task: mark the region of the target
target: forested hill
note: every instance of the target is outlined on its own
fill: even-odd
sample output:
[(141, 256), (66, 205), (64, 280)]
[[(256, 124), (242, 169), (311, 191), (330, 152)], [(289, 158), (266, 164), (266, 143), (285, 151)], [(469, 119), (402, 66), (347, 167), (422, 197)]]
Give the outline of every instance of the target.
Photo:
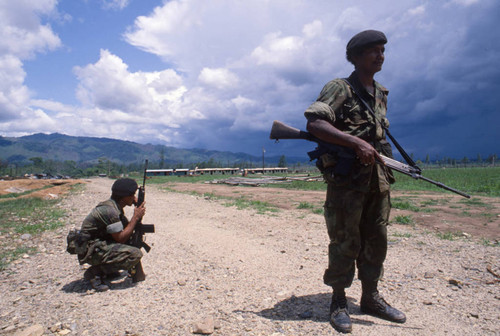
[[(79, 163), (94, 163), (103, 158), (118, 164), (129, 164), (141, 162), (146, 158), (153, 162), (159, 162), (163, 159), (164, 165), (187, 164), (201, 162), (219, 162), (225, 165), (231, 165), (243, 162), (262, 162), (262, 158), (243, 153), (224, 152), (200, 149), (180, 149), (161, 145), (143, 144), (107, 138), (87, 137), (76, 137), (56, 133), (52, 134), (45, 134), (40, 133), (21, 137), (0, 137), (0, 161), (17, 164), (31, 163), (30, 158), (40, 157), (44, 160), (65, 161), (73, 161)], [(266, 157), (266, 164), (278, 163), (279, 157)]]

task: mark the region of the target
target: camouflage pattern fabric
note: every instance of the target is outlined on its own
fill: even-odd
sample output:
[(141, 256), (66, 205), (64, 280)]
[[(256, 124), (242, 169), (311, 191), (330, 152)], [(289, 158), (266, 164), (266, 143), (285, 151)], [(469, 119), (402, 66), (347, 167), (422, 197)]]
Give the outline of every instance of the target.
[(86, 263), (95, 266), (99, 265), (103, 271), (107, 274), (121, 270), (129, 270), (138, 263), (139, 263), (143, 255), (140, 249), (129, 245), (98, 240), (97, 240), (90, 244), (89, 252), (86, 257), (82, 260)]
[(128, 223), (123, 211), (113, 199), (109, 199), (99, 203), (84, 220), (82, 224), (81, 231), (90, 234), (91, 239), (109, 240), (113, 240), (111, 233), (114, 233), (122, 231), (124, 226)]
[(88, 244), (88, 249), (86, 253), (78, 256), (80, 264), (87, 263), (94, 266), (100, 265), (103, 270), (110, 273), (120, 270), (129, 270), (139, 262), (142, 257), (142, 252), (138, 248), (124, 244), (117, 243), (112, 237), (112, 234), (120, 232), (128, 223), (128, 219), (124, 216), (123, 209), (112, 199), (99, 203), (84, 220), (82, 224), (81, 231), (89, 234), (91, 237)]
[[(327, 169), (323, 172), (325, 180), (328, 184), (327, 195), (324, 207), (326, 224), (330, 240), (329, 249), (329, 264), (324, 274), (324, 283), (335, 288), (346, 288), (350, 286), (354, 277), (356, 265), (358, 269), (358, 278), (367, 283), (379, 281), (383, 274), (383, 264), (387, 251), (387, 228), (390, 211), (390, 185), (394, 180), (390, 170), (379, 164), (364, 166), (357, 160), (348, 176), (333, 175), (333, 169)], [(326, 84), (316, 101), (330, 105), (330, 109), (318, 108), (315, 104), (305, 111), (305, 118), (310, 119), (319, 118), (329, 122), (341, 131), (360, 138), (370, 143), (379, 151), (388, 156), (392, 156), (390, 146), (385, 139), (385, 133), (380, 123), (389, 128), (389, 123), (386, 116), (388, 90), (375, 81), (375, 95), (370, 95), (360, 83), (354, 71), (348, 80), (371, 106), (377, 117), (377, 121), (344, 80), (336, 79)], [(326, 153), (321, 159), (324, 163), (335, 162), (336, 158), (329, 157)], [(389, 146), (389, 150), (382, 150), (382, 146)]]
[[(354, 93), (344, 80), (340, 79), (336, 79), (327, 83), (316, 100), (327, 104), (331, 107), (333, 114), (324, 112), (318, 116), (328, 121), (333, 125), (344, 132), (371, 142), (385, 138), (384, 132), (379, 122), (375, 122), (373, 117), (364, 105)], [(375, 81), (375, 96), (369, 95), (359, 82), (354, 71), (348, 79), (350, 83), (358, 88), (358, 92), (366, 93), (362, 98), (370, 104), (378, 119), (383, 123), (385, 127), (389, 127), (389, 122), (386, 116), (388, 90)], [(311, 111), (306, 111), (305, 115), (307, 119), (308, 117), (315, 113)]]
[(329, 184), (327, 191), (327, 198), (324, 206), (327, 229), (330, 240), (328, 252), (329, 263), (324, 275), (324, 283), (335, 288), (346, 288), (350, 286), (354, 276), (356, 263), (358, 270), (358, 277), (361, 281), (369, 283), (378, 281), (383, 276), (383, 264), (387, 251), (387, 227), (390, 211), (390, 198), (389, 191), (382, 192), (374, 191), (366, 193), (350, 189), (339, 188)]
[[(322, 90), (317, 100), (329, 105), (331, 109), (320, 108), (314, 103), (304, 113), (306, 119), (319, 118), (327, 121), (343, 132), (361, 138), (370, 143), (380, 152), (387, 156), (392, 158), (392, 151), (389, 144), (385, 139), (385, 133), (379, 122), (383, 123), (385, 127), (389, 127), (389, 122), (386, 116), (388, 90), (375, 81), (375, 96), (369, 95), (359, 82), (354, 71), (348, 79), (350, 83), (357, 87), (357, 91), (365, 94), (362, 98), (370, 104), (377, 117), (378, 121), (375, 120), (369, 111), (343, 79), (336, 79), (327, 83)], [(381, 192), (389, 190), (389, 185), (394, 182), (394, 177), (389, 169), (381, 165), (376, 165), (376, 180), (371, 180), (372, 175), (372, 167), (366, 167), (358, 163), (353, 168), (351, 174), (345, 177), (334, 176), (328, 176), (329, 182), (342, 186), (349, 185), (351, 189), (367, 192), (372, 184), (378, 183)], [(326, 162), (334, 160), (326, 155), (320, 159)], [(331, 171), (324, 174), (331, 175)]]

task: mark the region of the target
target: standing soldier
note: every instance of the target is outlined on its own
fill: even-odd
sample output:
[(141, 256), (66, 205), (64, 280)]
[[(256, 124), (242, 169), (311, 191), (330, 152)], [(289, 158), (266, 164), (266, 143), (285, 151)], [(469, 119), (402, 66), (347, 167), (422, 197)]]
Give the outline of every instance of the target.
[(384, 165), (379, 153), (392, 157), (391, 145), (386, 141), (382, 125), (389, 126), (386, 116), (388, 90), (374, 80), (374, 75), (381, 70), (384, 60), (386, 37), (381, 31), (367, 30), (357, 34), (348, 42), (346, 50), (347, 60), (354, 65), (355, 69), (348, 79), (335, 79), (326, 84), (316, 101), (304, 112), (307, 119), (307, 130), (316, 137), (326, 142), (354, 149), (358, 158), (346, 173), (337, 168), (342, 164), (342, 158), (331, 154), (324, 154), (318, 161), (328, 185), (325, 206), (325, 219), (330, 240), (329, 247), (329, 263), (324, 275), (324, 282), (333, 288), (330, 322), (336, 330), (346, 333), (353, 331), (348, 309), (345, 291), (351, 284), (357, 267), (362, 286), (361, 311), (393, 322), (404, 323), (406, 319), (405, 314), (389, 305), (378, 292), (377, 285), (383, 274), (383, 265), (387, 250), (387, 230), (390, 208), (390, 184), (394, 182), (391, 171)]
[(87, 252), (78, 256), (80, 264), (88, 263), (92, 266), (84, 273), (84, 278), (90, 282), (93, 288), (99, 291), (104, 291), (110, 288), (104, 283), (101, 278), (115, 274), (120, 270), (128, 270), (134, 282), (145, 280), (136, 276), (136, 269), (142, 268), (141, 263), (142, 253), (139, 248), (127, 244), (135, 228), (136, 224), (140, 222), (145, 213), (145, 202), (135, 208), (133, 215), (130, 221), (125, 217), (123, 209), (126, 206), (131, 206), (137, 203), (136, 193), (138, 186), (135, 180), (128, 178), (123, 178), (115, 181), (112, 187), (112, 193), (111, 198), (98, 204), (84, 220), (80, 232), (89, 237)]

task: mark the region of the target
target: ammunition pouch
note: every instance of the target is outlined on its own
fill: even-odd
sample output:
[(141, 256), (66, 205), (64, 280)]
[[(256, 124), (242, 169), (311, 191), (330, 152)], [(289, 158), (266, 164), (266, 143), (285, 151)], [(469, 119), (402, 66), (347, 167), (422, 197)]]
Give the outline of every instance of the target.
[(87, 251), (88, 247), (88, 243), (91, 237), (88, 233), (82, 232), (79, 230), (71, 229), (67, 236), (67, 246), (66, 251), (71, 254), (84, 255)]
[(333, 145), (325, 146), (320, 144), (314, 151), (308, 152), (308, 154), (311, 160), (317, 160), (316, 165), (322, 174), (328, 173), (329, 175), (333, 174), (337, 176), (345, 176), (349, 175), (356, 159), (354, 152), (344, 147)]

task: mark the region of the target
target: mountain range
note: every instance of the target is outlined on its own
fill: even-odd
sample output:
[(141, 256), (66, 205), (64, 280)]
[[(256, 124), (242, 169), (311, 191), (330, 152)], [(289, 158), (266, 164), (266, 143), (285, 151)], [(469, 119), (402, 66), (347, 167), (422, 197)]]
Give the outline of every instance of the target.
[[(182, 149), (162, 145), (142, 144), (133, 142), (107, 138), (71, 136), (57, 133), (49, 134), (38, 133), (32, 135), (17, 137), (0, 137), (0, 160), (13, 164), (24, 164), (31, 163), (30, 158), (38, 157), (44, 160), (65, 161), (73, 161), (77, 163), (86, 163), (90, 164), (97, 163), (99, 159), (105, 159), (120, 164), (128, 164), (139, 163), (147, 159), (151, 162), (159, 162), (163, 159), (164, 165), (187, 164), (202, 162), (219, 162), (227, 166), (245, 162), (262, 165), (262, 157), (253, 156), (245, 153), (236, 153), (202, 149)], [(265, 157), (266, 165), (278, 164), (280, 157)], [(304, 158), (287, 158), (285, 160), (289, 163), (304, 162)]]

